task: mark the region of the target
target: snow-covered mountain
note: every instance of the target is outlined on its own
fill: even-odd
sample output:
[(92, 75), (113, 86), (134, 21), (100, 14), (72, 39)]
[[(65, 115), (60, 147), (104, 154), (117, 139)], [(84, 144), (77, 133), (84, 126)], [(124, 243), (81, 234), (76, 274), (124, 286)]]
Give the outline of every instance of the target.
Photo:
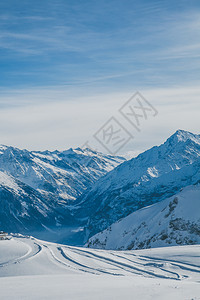
[(31, 187), (38, 190), (42, 194), (55, 197), (56, 196), (65, 204), (69, 202), (68, 200), (74, 200), (85, 190), (90, 186), (99, 178), (125, 160), (121, 157), (116, 157), (96, 152), (89, 149), (70, 149), (62, 152), (56, 151), (52, 152), (48, 151), (42, 151), (44, 152), (22, 150), (12, 147), (0, 146), (0, 171), (12, 176)]
[(107, 228), (113, 223), (135, 211), (141, 208), (163, 200), (177, 193), (184, 187), (197, 183), (200, 179), (200, 135), (196, 135), (182, 130), (179, 130), (169, 138), (163, 145), (157, 146), (122, 164), (98, 180), (87, 193), (82, 194), (76, 201), (77, 207), (77, 216), (80, 218), (88, 217), (87, 225), (85, 227), (85, 239)]
[(197, 185), (186, 187), (179, 193), (174, 196), (157, 203), (134, 212), (128, 216), (111, 225), (110, 227), (92, 237), (87, 244), (87, 247), (105, 249), (126, 250), (157, 247), (176, 245), (200, 244), (200, 184)]
[(75, 222), (70, 210), (70, 205), (82, 192), (88, 188), (99, 178), (125, 160), (123, 158), (106, 155), (87, 149), (71, 149), (62, 152), (56, 151), (52, 152), (48, 151), (41, 152), (22, 150), (12, 147), (0, 146), (0, 199), (1, 203), (0, 218), (0, 227), (7, 231), (29, 233), (37, 229), (41, 230), (50, 227), (61, 227), (61, 225), (72, 226)]
[(117, 221), (142, 208), (161, 201), (178, 193), (183, 188), (189, 185), (194, 185), (200, 182), (200, 136), (179, 129), (164, 144), (153, 148), (128, 161), (120, 157), (115, 157), (98, 153), (88, 149), (71, 149), (62, 152), (56, 151), (52, 152), (48, 151), (30, 151), (4, 146), (0, 146), (0, 199), (1, 203), (0, 218), (0, 228), (3, 230), (35, 235), (39, 238), (79, 245), (84, 243), (95, 234), (104, 230)]

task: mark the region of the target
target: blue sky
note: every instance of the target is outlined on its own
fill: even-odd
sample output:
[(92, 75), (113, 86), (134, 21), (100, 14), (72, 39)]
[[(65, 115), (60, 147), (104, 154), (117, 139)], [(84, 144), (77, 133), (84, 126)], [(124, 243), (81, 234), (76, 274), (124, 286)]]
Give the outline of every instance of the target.
[[(162, 88), (169, 92), (177, 88), (181, 96), (181, 89), (188, 87), (188, 91), (199, 86), (200, 64), (200, 2), (196, 0), (164, 1), (141, 0), (79, 1), (58, 0), (26, 1), (9, 0), (0, 2), (0, 108), (3, 109), (2, 113), (14, 114), (14, 109), (18, 109), (15, 114), (24, 114), (23, 110), (28, 105), (46, 105), (50, 102), (55, 104), (60, 101), (65, 104), (73, 102), (77, 105), (69, 108), (76, 112), (80, 97), (84, 97), (85, 107), (103, 102), (110, 97), (114, 103), (113, 96), (117, 94), (123, 99), (129, 94), (137, 90), (143, 91), (154, 91)], [(60, 147), (74, 146), (82, 143), (82, 137), (75, 132), (76, 138), (72, 139), (67, 137), (65, 143), (51, 137), (48, 141), (41, 137), (30, 142), (25, 132), (18, 143), (14, 138), (18, 122), (16, 117), (16, 123), (9, 127), (4, 123), (5, 131), (0, 136), (2, 143), (14, 144), (22, 147), (39, 148), (52, 147), (56, 144)], [(166, 135), (176, 127), (180, 127), (178, 122), (169, 130), (165, 129)], [(99, 121), (106, 120), (107, 114), (103, 111)], [(197, 130), (197, 125), (193, 124), (190, 129)], [(35, 114), (35, 118), (41, 125), (39, 117)], [(114, 114), (111, 108), (108, 114)], [(161, 101), (158, 105), (164, 105)], [(96, 115), (100, 114), (98, 109)], [(154, 99), (156, 103), (159, 99)]]

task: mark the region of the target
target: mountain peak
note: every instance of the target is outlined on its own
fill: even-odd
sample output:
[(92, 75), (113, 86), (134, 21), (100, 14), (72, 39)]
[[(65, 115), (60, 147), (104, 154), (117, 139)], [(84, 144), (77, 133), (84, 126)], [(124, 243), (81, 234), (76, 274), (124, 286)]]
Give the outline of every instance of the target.
[(191, 132), (179, 129), (174, 133), (174, 134), (167, 139), (167, 141), (182, 142), (187, 142), (185, 141), (190, 140), (198, 144), (200, 143), (200, 136), (196, 134), (191, 133)]
[(175, 134), (177, 137), (179, 141), (184, 141), (191, 138), (192, 136), (196, 136), (194, 134), (188, 131), (183, 130), (179, 129), (175, 132)]

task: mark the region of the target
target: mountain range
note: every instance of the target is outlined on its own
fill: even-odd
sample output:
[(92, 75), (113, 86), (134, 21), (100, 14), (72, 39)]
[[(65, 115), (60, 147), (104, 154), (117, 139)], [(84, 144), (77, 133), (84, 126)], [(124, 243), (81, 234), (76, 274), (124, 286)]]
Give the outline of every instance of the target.
[[(64, 151), (29, 151), (6, 146), (0, 146), (0, 199), (1, 203), (0, 218), (0, 228), (9, 232), (18, 232), (31, 235), (47, 240), (76, 245), (86, 245), (90, 247), (110, 248), (112, 243), (114, 249), (134, 249), (179, 243), (197, 243), (199, 233), (199, 220), (192, 219), (192, 212), (186, 219), (188, 203), (191, 198), (188, 193), (197, 193), (194, 204), (195, 214), (199, 207), (198, 185), (200, 181), (200, 135), (182, 130), (178, 130), (162, 144), (152, 148), (127, 161), (122, 157), (107, 155), (87, 149), (71, 149)], [(177, 237), (181, 232), (174, 229), (172, 223), (174, 219), (181, 219), (179, 224), (185, 228), (185, 234), (179, 241)], [(151, 230), (152, 226), (151, 216), (156, 215), (157, 233), (155, 229)], [(172, 214), (165, 218), (166, 211), (175, 206)], [(173, 199), (182, 199), (183, 192), (187, 195), (182, 202)], [(195, 235), (191, 235), (191, 228), (195, 228)], [(119, 240), (112, 242), (117, 238), (117, 231), (119, 235)], [(164, 220), (163, 226), (159, 225)]]
[(42, 151), (44, 152), (35, 151), (21, 150), (16, 148), (0, 145), (0, 197), (1, 201), (0, 220), (0, 225), (3, 230), (29, 234), (38, 231), (47, 231), (53, 228), (62, 228), (62, 226), (69, 226), (78, 225), (71, 213), (70, 207), (74, 201), (80, 194), (91, 186), (99, 178), (125, 160), (123, 157), (116, 157), (95, 152), (89, 149), (71, 149), (64, 151)]

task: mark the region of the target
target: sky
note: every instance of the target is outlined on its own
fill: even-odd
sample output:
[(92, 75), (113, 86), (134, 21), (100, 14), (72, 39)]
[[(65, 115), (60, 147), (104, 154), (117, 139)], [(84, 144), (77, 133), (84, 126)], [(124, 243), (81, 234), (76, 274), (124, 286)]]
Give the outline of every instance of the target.
[[(199, 134), (200, 83), (200, 2), (196, 0), (165, 1), (149, 0), (140, 0), (80, 1), (58, 0), (26, 1), (8, 0), (0, 2), (0, 143), (35, 150), (59, 150), (81, 146), (89, 141), (91, 147), (100, 151), (113, 152), (106, 148), (96, 138), (99, 131), (112, 118), (116, 121), (133, 137), (114, 154), (127, 152), (138, 153), (156, 144), (160, 144), (170, 135), (178, 129), (185, 129)], [(139, 131), (121, 114), (120, 109), (138, 90), (157, 112), (155, 116), (151, 113), (147, 118), (138, 117), (141, 122)]]

